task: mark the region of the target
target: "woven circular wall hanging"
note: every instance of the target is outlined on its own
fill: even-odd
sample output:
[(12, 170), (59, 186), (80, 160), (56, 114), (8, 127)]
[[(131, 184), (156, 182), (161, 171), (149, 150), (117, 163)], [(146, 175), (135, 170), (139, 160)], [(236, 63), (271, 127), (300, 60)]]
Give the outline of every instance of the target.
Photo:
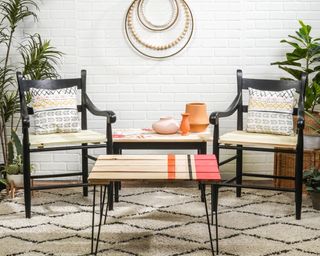
[[(134, 0), (129, 7), (125, 17), (125, 34), (131, 46), (139, 53), (144, 56), (156, 59), (164, 59), (176, 55), (184, 49), (190, 41), (193, 34), (194, 24), (193, 16), (190, 8), (184, 0), (168, 0), (169, 5), (165, 5), (163, 0)], [(152, 8), (151, 1), (157, 4)], [(165, 19), (156, 21), (153, 19), (158, 18)]]

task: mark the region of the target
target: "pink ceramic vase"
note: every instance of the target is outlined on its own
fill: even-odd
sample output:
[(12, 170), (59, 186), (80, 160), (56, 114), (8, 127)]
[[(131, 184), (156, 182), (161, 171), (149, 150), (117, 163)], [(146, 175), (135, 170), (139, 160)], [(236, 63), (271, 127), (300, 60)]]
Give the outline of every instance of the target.
[(174, 134), (178, 131), (179, 127), (179, 124), (171, 117), (161, 117), (160, 120), (154, 123), (153, 123), (152, 127), (154, 131), (160, 134)]

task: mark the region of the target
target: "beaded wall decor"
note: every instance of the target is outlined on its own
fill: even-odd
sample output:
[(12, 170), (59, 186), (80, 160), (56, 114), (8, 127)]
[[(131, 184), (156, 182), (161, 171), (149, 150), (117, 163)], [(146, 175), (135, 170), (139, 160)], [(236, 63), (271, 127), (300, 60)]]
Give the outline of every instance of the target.
[(136, 51), (144, 56), (157, 59), (164, 59), (176, 55), (184, 49), (190, 41), (193, 34), (194, 22), (193, 16), (190, 8), (184, 0), (168, 0), (170, 3), (169, 8), (162, 13), (159, 7), (163, 7), (163, 0), (159, 1), (152, 12), (162, 17), (169, 13), (170, 15), (167, 21), (163, 22), (155, 22), (150, 19), (150, 14), (148, 14), (147, 9), (149, 2), (154, 0), (133, 0), (126, 14), (125, 21), (125, 34), (130, 44)]

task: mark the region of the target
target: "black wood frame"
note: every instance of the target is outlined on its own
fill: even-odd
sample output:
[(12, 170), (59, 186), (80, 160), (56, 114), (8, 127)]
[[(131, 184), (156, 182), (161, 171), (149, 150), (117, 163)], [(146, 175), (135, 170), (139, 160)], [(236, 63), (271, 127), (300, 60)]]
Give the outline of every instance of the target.
[[(227, 163), (233, 160), (236, 160), (236, 176), (231, 179), (212, 187), (212, 197), (216, 193), (217, 187), (223, 186), (236, 187), (236, 193), (237, 197), (241, 197), (241, 188), (248, 188), (283, 191), (295, 193), (296, 215), (296, 219), (301, 219), (302, 189), (303, 159), (303, 140), (304, 118), (304, 103), (306, 80), (306, 74), (302, 75), (301, 80), (297, 81), (285, 80), (271, 80), (251, 79), (243, 78), (242, 71), (237, 69), (237, 95), (225, 112), (213, 112), (210, 116), (210, 123), (214, 125), (213, 142), (213, 152), (216, 156), (218, 160), (219, 166)], [(248, 111), (248, 107), (243, 104), (243, 91), (249, 87), (261, 90), (277, 91), (295, 88), (297, 93), (299, 93), (298, 108), (294, 110), (293, 114), (298, 116), (296, 131), (297, 133), (297, 144), (295, 149), (272, 148), (250, 147), (239, 145), (233, 146), (229, 145), (219, 145), (219, 126), (220, 118), (231, 116), (236, 112), (237, 114), (237, 130), (243, 130), (243, 113)], [(258, 174), (243, 172), (243, 150), (257, 151), (276, 152), (290, 153), (295, 154), (295, 176), (293, 177)], [(295, 180), (295, 189), (286, 188), (254, 185), (248, 185), (242, 184), (242, 177), (245, 176), (278, 179), (288, 179)], [(236, 150), (236, 155), (219, 163), (219, 149), (231, 149)]]
[[(46, 80), (26, 80), (19, 71), (17, 73), (20, 101), (20, 108), (22, 124), (22, 129), (23, 159), (24, 189), (25, 213), (27, 218), (31, 218), (31, 191), (48, 189), (52, 189), (74, 187), (83, 187), (83, 195), (88, 196), (88, 159), (92, 159), (94, 158), (88, 155), (88, 149), (97, 148), (105, 148), (107, 154), (112, 154), (112, 123), (115, 123), (116, 119), (116, 114), (112, 111), (100, 111), (91, 101), (86, 92), (86, 70), (81, 70), (81, 78)], [(78, 111), (81, 112), (81, 130), (87, 130), (87, 110), (89, 110), (93, 115), (106, 117), (106, 132), (107, 142), (105, 143), (93, 145), (89, 145), (85, 143), (80, 145), (68, 145), (56, 147), (38, 148), (30, 148), (29, 135), (30, 120), (29, 115), (33, 114), (33, 109), (28, 107), (26, 103), (25, 94), (31, 88), (58, 89), (76, 86), (81, 90), (81, 105), (78, 105)], [(31, 175), (30, 170), (30, 153), (49, 151), (58, 151), (60, 150), (81, 150), (82, 157), (82, 171), (80, 172), (55, 174), (49, 175)], [(49, 185), (45, 186), (31, 186), (31, 179), (53, 178), (62, 177), (68, 177), (71, 176), (82, 176), (82, 183), (76, 184)]]

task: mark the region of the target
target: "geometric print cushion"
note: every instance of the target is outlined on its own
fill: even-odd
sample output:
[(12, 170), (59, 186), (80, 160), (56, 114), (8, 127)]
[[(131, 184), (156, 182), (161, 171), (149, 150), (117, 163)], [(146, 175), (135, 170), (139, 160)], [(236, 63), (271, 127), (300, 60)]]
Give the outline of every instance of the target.
[(30, 92), (32, 97), (31, 103), (33, 108), (34, 113), (35, 129), (35, 134), (65, 133), (79, 132), (81, 130), (79, 117), (77, 109), (77, 87), (75, 86), (73, 87), (53, 90), (47, 89), (30, 88)]
[(280, 91), (266, 91), (248, 88), (249, 94), (248, 113), (247, 128), (247, 132), (266, 133), (270, 134), (287, 135), (293, 135), (294, 132), (293, 127), (293, 116), (292, 118), (293, 109), (296, 103), (295, 96), (295, 89), (292, 89)]

